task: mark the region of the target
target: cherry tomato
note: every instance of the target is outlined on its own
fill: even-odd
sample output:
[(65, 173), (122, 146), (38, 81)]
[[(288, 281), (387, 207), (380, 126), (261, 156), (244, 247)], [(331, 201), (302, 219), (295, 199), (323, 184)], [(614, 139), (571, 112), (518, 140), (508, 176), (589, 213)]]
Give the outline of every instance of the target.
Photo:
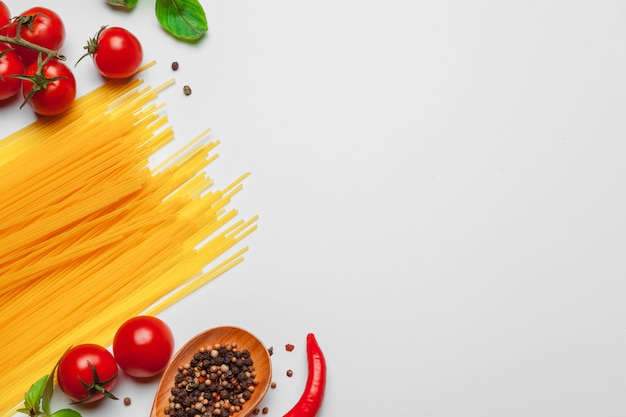
[[(65, 28), (62, 20), (58, 14), (48, 8), (40, 7), (34, 7), (25, 11), (13, 20), (13, 25), (7, 27), (7, 35), (11, 37), (15, 37), (17, 32), (17, 22), (21, 20), (20, 34), (23, 39), (38, 45), (55, 51), (59, 51), (65, 40)], [(25, 63), (27, 65), (35, 61), (38, 55), (38, 52), (28, 48), (16, 46), (16, 50)]]
[(36, 62), (27, 67), (25, 74), (27, 77), (31, 77), (31, 80), (24, 80), (22, 84), (22, 93), (27, 102), (33, 109), (37, 113), (44, 116), (51, 116), (60, 114), (68, 110), (72, 105), (76, 96), (76, 82), (74, 76), (67, 66), (57, 60), (53, 59), (43, 66), (42, 71), (38, 71), (38, 63)]
[(174, 338), (171, 329), (160, 319), (150, 316), (136, 316), (122, 324), (116, 333), (113, 343), (113, 353), (121, 369), (127, 374), (134, 377), (143, 378), (154, 376), (163, 371), (171, 358), (174, 348)]
[(117, 381), (118, 367), (114, 357), (107, 349), (95, 344), (83, 344), (74, 347), (67, 351), (60, 360), (57, 371), (58, 384), (61, 390), (75, 402), (89, 403), (103, 399), (105, 397), (116, 398), (110, 391), (115, 385)]
[(16, 78), (12, 78), (9, 76), (23, 74), (24, 67), (21, 59), (9, 44), (0, 43), (0, 100), (4, 100), (13, 96), (19, 91), (22, 85), (22, 80)]
[(88, 51), (86, 55), (91, 55), (97, 70), (104, 77), (117, 79), (130, 77), (137, 72), (142, 63), (143, 57), (143, 52), (142, 47), (139, 41), (132, 33), (125, 29), (120, 27), (102, 27), (94, 39), (90, 39), (87, 46), (85, 47)]
[(5, 29), (4, 26), (11, 22), (11, 15), (9, 9), (5, 3), (1, 1), (0, 2), (0, 34), (4, 34)]

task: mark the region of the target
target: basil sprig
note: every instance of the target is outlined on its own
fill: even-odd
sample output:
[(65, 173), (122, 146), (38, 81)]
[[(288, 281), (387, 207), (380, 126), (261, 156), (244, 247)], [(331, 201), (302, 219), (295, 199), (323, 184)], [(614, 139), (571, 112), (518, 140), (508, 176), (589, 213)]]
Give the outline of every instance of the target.
[[(208, 30), (208, 26), (206, 16), (203, 7), (198, 0), (156, 0), (155, 9), (156, 17), (161, 27), (175, 37), (184, 40), (196, 40), (201, 38)], [(107, 3), (119, 7), (134, 8), (139, 0), (107, 0)]]
[(54, 385), (54, 376), (60, 360), (55, 365), (50, 374), (44, 376), (32, 385), (29, 390), (25, 395), (23, 407), (15, 411), (31, 416), (43, 417), (81, 417), (80, 413), (72, 409), (66, 408), (51, 412), (51, 399), (53, 395)]

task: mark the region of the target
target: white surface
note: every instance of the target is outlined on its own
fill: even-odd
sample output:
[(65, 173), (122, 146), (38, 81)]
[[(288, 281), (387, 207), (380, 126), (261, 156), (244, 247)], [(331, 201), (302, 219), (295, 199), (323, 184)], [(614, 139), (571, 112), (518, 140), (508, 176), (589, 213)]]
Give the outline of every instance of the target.
[[(160, 95), (181, 144), (209, 126), (221, 141), (219, 162), (209, 171), (221, 186), (247, 170), (253, 172), (233, 204), (246, 218), (259, 213), (259, 229), (245, 241), (250, 247), (244, 263), (161, 315), (174, 328), (178, 345), (206, 327), (230, 323), (249, 329), (275, 349), (274, 370), (278, 386), (264, 400), (272, 416), (282, 416), (299, 397), (305, 377), (304, 337), (313, 330), (326, 354), (329, 369), (326, 399), (320, 416), (394, 415), (437, 416), (622, 416), (626, 414), (625, 235), (626, 144), (625, 140), (626, 3), (618, 1), (328, 1), (249, 0), (203, 1), (209, 20), (210, 36), (193, 46), (174, 41), (158, 28), (151, 1), (143, 1), (133, 13), (114, 12), (100, 0), (75, 2), (8, 0), (12, 13), (36, 4), (55, 8), (68, 24), (68, 39), (64, 51), (72, 64), (81, 55), (84, 42), (102, 24), (121, 25), (136, 33), (144, 45), (147, 60), (159, 61), (144, 77), (153, 86), (175, 76), (178, 85)], [(139, 385), (123, 378), (116, 393), (134, 399), (131, 408), (111, 401), (82, 411), (84, 417), (148, 415), (156, 383)], [(17, 112), (15, 104), (2, 107), (2, 137), (33, 119), (27, 109)], [(81, 95), (101, 83), (88, 60), (76, 69)], [(189, 323), (187, 310), (196, 303), (212, 304), (211, 312)], [(295, 343), (296, 352), (284, 353), (284, 343)], [(181, 94), (184, 83), (193, 88), (191, 97)], [(177, 59), (181, 69), (174, 74), (168, 66)], [(296, 372), (290, 380), (283, 375), (289, 367)]]

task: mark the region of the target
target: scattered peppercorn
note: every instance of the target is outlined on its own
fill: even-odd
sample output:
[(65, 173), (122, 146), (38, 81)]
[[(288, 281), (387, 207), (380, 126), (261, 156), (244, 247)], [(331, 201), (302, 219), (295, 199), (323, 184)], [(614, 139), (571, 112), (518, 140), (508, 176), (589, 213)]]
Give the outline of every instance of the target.
[(192, 417), (197, 415), (223, 417), (228, 417), (241, 410), (243, 405), (251, 398), (258, 383), (250, 352), (246, 349), (240, 350), (236, 343), (230, 344), (218, 344), (200, 349), (189, 363), (180, 365), (174, 383), (168, 405), (164, 410), (165, 414), (171, 417)]
[(275, 389), (277, 385), (276, 382), (272, 382), (270, 386), (271, 386), (272, 389)]
[(268, 348), (268, 352), (271, 357), (273, 354), (273, 346), (271, 346)]
[(186, 85), (183, 87), (183, 91), (185, 95), (189, 96), (192, 92), (190, 86)]
[(290, 369), (286, 371), (287, 378), (288, 377), (292, 377), (293, 373), (294, 372)]
[(131, 403), (131, 398), (129, 397), (125, 397), (123, 401), (126, 406), (130, 405)]
[(175, 61), (173, 63), (172, 61), (171, 67), (173, 71), (177, 71), (179, 68), (179, 63)]
[(268, 407), (264, 407), (262, 410), (263, 415), (264, 414), (268, 414), (269, 410), (269, 408)]
[(292, 344), (286, 344), (285, 348), (286, 350), (286, 351), (290, 352), (294, 350), (295, 346)]
[(257, 415), (262, 411), (259, 408), (255, 408), (253, 411), (254, 416), (255, 415)]

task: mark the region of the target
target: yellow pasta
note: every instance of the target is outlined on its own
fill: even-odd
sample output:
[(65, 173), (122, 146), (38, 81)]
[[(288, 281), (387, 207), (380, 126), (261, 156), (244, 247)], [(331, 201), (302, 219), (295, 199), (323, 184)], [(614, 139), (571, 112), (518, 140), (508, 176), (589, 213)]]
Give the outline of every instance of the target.
[(109, 346), (119, 325), (127, 319), (138, 314), (156, 314), (240, 262), (247, 247), (235, 247), (256, 228), (256, 217), (243, 221), (229, 205), (233, 196), (241, 190), (246, 173), (218, 191), (204, 169), (218, 156), (212, 152), (219, 142), (207, 140), (208, 129), (190, 141), (169, 159), (155, 167), (150, 167), (149, 158), (174, 138), (161, 105), (154, 104), (159, 91), (172, 83), (168, 82), (158, 88), (145, 87), (140, 79), (125, 83), (109, 82), (80, 98), (68, 113), (57, 119), (42, 119), (0, 140), (0, 317), (1, 348), (0, 382), (3, 392), (0, 409), (3, 416), (11, 415), (32, 383), (50, 371), (55, 363), (69, 346), (89, 342)]

